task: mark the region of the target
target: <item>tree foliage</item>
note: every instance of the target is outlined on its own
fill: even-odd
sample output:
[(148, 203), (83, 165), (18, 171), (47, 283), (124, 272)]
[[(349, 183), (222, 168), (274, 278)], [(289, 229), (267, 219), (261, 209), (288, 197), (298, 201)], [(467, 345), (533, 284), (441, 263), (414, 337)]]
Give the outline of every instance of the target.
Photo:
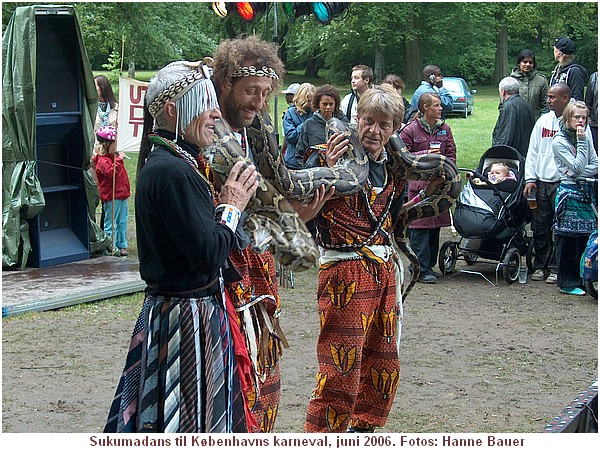
[[(288, 69), (305, 69), (307, 76), (317, 76), (319, 69), (328, 69), (329, 81), (347, 84), (351, 67), (357, 64), (368, 64), (379, 74), (395, 72), (411, 83), (419, 82), (424, 64), (438, 64), (445, 74), (463, 77), (473, 84), (493, 85), (502, 74), (514, 66), (517, 53), (527, 47), (536, 53), (539, 71), (549, 75), (555, 64), (552, 53), (552, 45), (556, 36), (572, 37), (578, 46), (576, 57), (591, 73), (597, 70), (598, 40), (598, 4), (594, 2), (497, 2), (384, 2), (355, 2), (329, 25), (322, 25), (311, 15), (298, 18), (292, 24), (286, 20), (281, 5), (277, 5), (278, 27), (274, 31), (275, 13), (273, 2), (266, 13), (251, 23), (245, 23), (234, 13), (221, 20), (210, 8), (210, 2), (72, 2), (79, 16), (90, 61), (94, 69), (99, 69), (119, 54), (124, 39), (124, 69), (132, 62), (139, 69), (156, 69), (173, 60), (180, 59), (196, 60), (211, 54), (222, 39), (255, 33), (264, 39), (280, 43), (280, 54)], [(16, 6), (32, 3), (2, 2), (3, 31)], [(376, 68), (375, 54), (385, 57), (378, 59)]]

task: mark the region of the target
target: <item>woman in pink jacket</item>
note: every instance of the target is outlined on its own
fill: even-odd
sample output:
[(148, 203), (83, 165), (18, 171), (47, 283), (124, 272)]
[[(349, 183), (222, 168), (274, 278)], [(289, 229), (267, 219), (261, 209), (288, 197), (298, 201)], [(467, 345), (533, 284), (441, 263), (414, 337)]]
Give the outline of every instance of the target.
[[(420, 97), (418, 104), (419, 112), (416, 119), (401, 130), (401, 138), (410, 152), (418, 154), (437, 153), (456, 161), (456, 147), (450, 127), (442, 119), (442, 110), (441, 99), (437, 94), (425, 93)], [(418, 257), (420, 263), (421, 271), (418, 281), (425, 283), (435, 283), (439, 274), (432, 269), (436, 265), (439, 248), (439, 238), (441, 227), (450, 226), (451, 222), (449, 211), (438, 216), (417, 220), (411, 223), (409, 233), (411, 247)], [(410, 181), (408, 185), (408, 198), (413, 198), (426, 186), (428, 182)]]

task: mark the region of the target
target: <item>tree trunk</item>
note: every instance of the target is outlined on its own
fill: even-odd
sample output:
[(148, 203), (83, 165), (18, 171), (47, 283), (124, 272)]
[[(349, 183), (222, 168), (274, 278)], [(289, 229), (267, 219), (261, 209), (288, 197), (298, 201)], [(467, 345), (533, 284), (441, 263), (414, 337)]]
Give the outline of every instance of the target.
[(310, 78), (318, 78), (318, 72), (322, 65), (322, 59), (313, 54), (308, 60), (306, 64), (305, 71), (305, 77)]
[(135, 78), (135, 61), (131, 61), (129, 62), (128, 71), (128, 77), (131, 78)]
[(510, 74), (510, 70), (508, 64), (508, 29), (507, 25), (503, 23), (504, 15), (502, 11), (498, 11), (496, 14), (496, 20), (500, 25), (496, 37), (495, 73), (495, 83), (498, 84), (502, 79)]
[(404, 68), (403, 79), (407, 85), (419, 86), (422, 76), (422, 70), (421, 45), (418, 37), (416, 40), (404, 42)]
[[(416, 39), (404, 42), (403, 68), (404, 66), (402, 77), (407, 85), (415, 86), (415, 87), (419, 85), (422, 78), (422, 69), (423, 65), (421, 51), (421, 42), (419, 37), (414, 38)], [(411, 15), (407, 22), (406, 28), (410, 29), (416, 29), (415, 16)]]
[(381, 44), (376, 45), (375, 54), (374, 75), (375, 79), (375, 83), (379, 84), (385, 75), (385, 47)]

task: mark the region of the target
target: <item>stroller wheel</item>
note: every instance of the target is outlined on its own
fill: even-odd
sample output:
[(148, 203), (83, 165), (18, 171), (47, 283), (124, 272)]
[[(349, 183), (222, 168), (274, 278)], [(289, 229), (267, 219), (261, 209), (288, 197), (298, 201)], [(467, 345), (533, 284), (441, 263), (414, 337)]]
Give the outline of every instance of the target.
[(442, 246), (439, 253), (438, 262), (439, 268), (443, 276), (450, 273), (454, 270), (456, 263), (458, 257), (457, 246), (456, 242), (450, 241), (445, 241)]
[(468, 251), (464, 253), (464, 259), (468, 266), (469, 265), (473, 265), (477, 261), (478, 257), (477, 253), (469, 252)]
[(503, 274), (505, 279), (507, 283), (512, 284), (518, 279), (518, 274), (520, 269), (521, 263), (521, 255), (518, 249), (513, 247), (514, 248), (509, 248), (507, 252), (503, 261)]

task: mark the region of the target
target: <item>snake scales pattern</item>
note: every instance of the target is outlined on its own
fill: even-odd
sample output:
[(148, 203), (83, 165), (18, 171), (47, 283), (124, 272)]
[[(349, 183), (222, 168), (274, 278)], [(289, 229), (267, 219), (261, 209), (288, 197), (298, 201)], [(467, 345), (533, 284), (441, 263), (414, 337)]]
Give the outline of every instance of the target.
[[(364, 188), (368, 175), (368, 158), (355, 132), (348, 131), (342, 122), (331, 121), (328, 134), (337, 131), (345, 132), (350, 144), (350, 150), (332, 167), (320, 167), (298, 170), (287, 169), (272, 133), (272, 129), (259, 114), (260, 129), (248, 128), (248, 137), (259, 174), (259, 188), (247, 208), (249, 215), (246, 227), (252, 234), (254, 251), (263, 251), (270, 246), (275, 256), (283, 267), (298, 271), (305, 270), (314, 266), (318, 259), (318, 250), (312, 237), (288, 200), (307, 203), (322, 184), (327, 188), (335, 186), (337, 196), (348, 196)], [(409, 223), (415, 219), (437, 215), (449, 209), (458, 197), (461, 187), (460, 174), (453, 161), (437, 154), (413, 155), (406, 149), (398, 135), (393, 135), (387, 147), (388, 155), (388, 167), (393, 176), (408, 180), (429, 180), (444, 175), (446, 180), (428, 200), (403, 211), (394, 218), (395, 242), (413, 266), (413, 277), (403, 292), (404, 298), (414, 285), (419, 274), (419, 265), (417, 257), (411, 249), (406, 235)], [(218, 120), (215, 126), (216, 141), (203, 152), (214, 170), (225, 179), (234, 163), (240, 159), (252, 163), (243, 153), (240, 145), (225, 122)]]

